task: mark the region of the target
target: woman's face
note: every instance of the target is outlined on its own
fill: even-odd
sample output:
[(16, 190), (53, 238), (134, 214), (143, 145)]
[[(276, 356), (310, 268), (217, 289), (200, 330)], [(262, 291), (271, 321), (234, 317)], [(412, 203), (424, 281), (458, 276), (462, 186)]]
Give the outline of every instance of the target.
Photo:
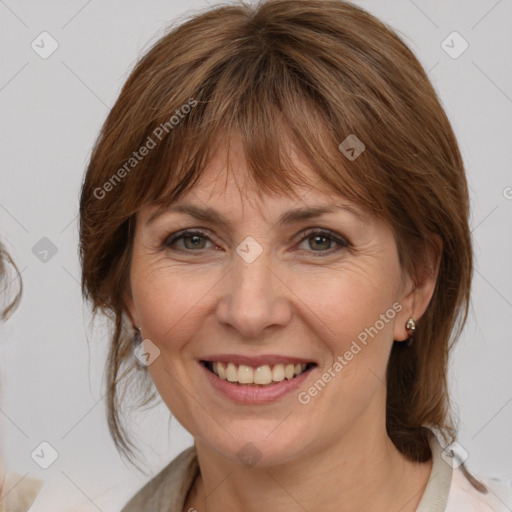
[[(147, 351), (158, 355), (148, 368), (159, 393), (175, 417), (197, 440), (233, 462), (255, 455), (260, 464), (277, 464), (332, 446), (343, 436), (356, 432), (366, 436), (385, 432), (386, 366), (393, 341), (407, 338), (405, 325), (412, 312), (412, 284), (402, 276), (392, 228), (335, 194), (330, 195), (311, 189), (296, 189), (302, 200), (257, 195), (246, 180), (247, 170), (238, 141), (232, 141), (230, 151), (231, 162), (237, 178), (226, 177), (224, 150), (217, 152), (198, 185), (171, 207), (188, 206), (215, 212), (216, 221), (170, 210), (151, 218), (157, 209), (147, 205), (137, 216), (130, 277), (131, 295), (128, 301), (133, 322), (141, 329)], [(309, 218), (290, 215), (292, 211), (311, 208), (332, 208), (332, 212)], [(184, 237), (172, 235), (184, 230), (201, 231)], [(207, 369), (204, 361), (223, 363), (220, 371), (218, 364)]]

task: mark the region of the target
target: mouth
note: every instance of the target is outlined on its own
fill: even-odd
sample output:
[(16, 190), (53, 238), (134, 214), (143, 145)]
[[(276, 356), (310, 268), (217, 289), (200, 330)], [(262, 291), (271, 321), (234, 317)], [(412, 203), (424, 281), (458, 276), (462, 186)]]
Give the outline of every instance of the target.
[(261, 388), (274, 386), (285, 381), (291, 381), (307, 373), (317, 366), (315, 362), (305, 363), (292, 363), (264, 364), (256, 367), (244, 364), (239, 364), (229, 361), (212, 361), (200, 360), (201, 364), (210, 372), (223, 380), (241, 387), (246, 387)]

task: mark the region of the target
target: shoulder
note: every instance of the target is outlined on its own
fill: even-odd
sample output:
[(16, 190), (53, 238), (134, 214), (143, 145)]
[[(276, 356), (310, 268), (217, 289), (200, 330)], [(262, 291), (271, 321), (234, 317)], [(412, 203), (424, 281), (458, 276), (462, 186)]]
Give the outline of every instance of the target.
[(451, 485), (446, 508), (446, 512), (456, 512), (460, 511), (469, 512), (510, 512), (512, 509), (512, 482), (507, 481), (491, 477), (484, 477), (477, 475), (477, 479), (485, 485), (487, 489), (486, 493), (480, 492), (473, 486), (460, 468), (453, 471)]
[[(416, 512), (512, 512), (512, 482), (489, 476), (484, 476), (468, 470), (455, 450), (449, 449), (443, 449), (436, 435), (432, 435), (430, 439), (433, 461), (431, 475), (422, 499)], [(479, 491), (477, 487), (482, 488), (484, 492)]]
[(193, 445), (182, 452), (139, 490), (129, 501), (120, 512), (142, 512), (146, 511), (157, 512), (181, 512), (187, 494), (199, 470), (195, 445)]

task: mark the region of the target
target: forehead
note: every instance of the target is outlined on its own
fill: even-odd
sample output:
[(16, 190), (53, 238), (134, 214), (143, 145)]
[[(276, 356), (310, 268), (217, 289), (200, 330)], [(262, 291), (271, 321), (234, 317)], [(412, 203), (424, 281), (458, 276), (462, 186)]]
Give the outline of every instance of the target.
[(220, 147), (208, 162), (195, 186), (175, 201), (145, 209), (145, 222), (149, 223), (163, 214), (184, 214), (202, 221), (223, 225), (231, 229), (242, 219), (260, 217), (265, 221), (285, 226), (319, 217), (325, 214), (342, 212), (366, 223), (370, 222), (369, 214), (338, 192), (328, 189), (311, 169), (300, 158), (297, 154), (292, 154), (293, 165), (304, 179), (309, 181), (312, 185), (302, 185), (292, 184), (283, 192), (275, 192), (264, 190), (254, 183), (248, 164), (240, 145), (236, 141), (233, 145)]
[(284, 205), (301, 203), (307, 199), (316, 203), (342, 199), (344, 197), (326, 186), (296, 150), (294, 146), (290, 146), (288, 156), (296, 171), (296, 175), (301, 177), (302, 185), (290, 183), (286, 190), (278, 193), (270, 190), (265, 190), (255, 182), (240, 139), (236, 135), (230, 138), (229, 143), (220, 144), (206, 165), (196, 185), (188, 192), (181, 197), (179, 201), (192, 200), (200, 201), (205, 204), (215, 203), (229, 209), (229, 206), (242, 208), (246, 205), (253, 207), (265, 208), (277, 203)]
[[(273, 163), (266, 161), (265, 154), (259, 158), (252, 154), (250, 146), (245, 145), (236, 131), (221, 131), (212, 136), (204, 162), (197, 170), (196, 178), (179, 194), (160, 195), (156, 200), (145, 203), (137, 215), (144, 225), (165, 214), (172, 213), (185, 214), (206, 222), (213, 222), (231, 229), (242, 220), (258, 217), (269, 223), (284, 225), (315, 218), (330, 212), (347, 212), (366, 223), (372, 223), (374, 214), (364, 203), (351, 201), (343, 192), (344, 188), (339, 186), (344, 177), (350, 178), (349, 173), (335, 171), (334, 185), (326, 180), (322, 169), (313, 168), (311, 162), (288, 136), (281, 132), (279, 159)], [(181, 188), (175, 181), (172, 187)]]

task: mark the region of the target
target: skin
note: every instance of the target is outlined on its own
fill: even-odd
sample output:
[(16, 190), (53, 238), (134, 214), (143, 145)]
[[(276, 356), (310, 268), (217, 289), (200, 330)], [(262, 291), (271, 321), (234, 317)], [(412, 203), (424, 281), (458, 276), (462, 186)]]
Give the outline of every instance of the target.
[[(159, 349), (161, 353), (148, 368), (157, 389), (170, 411), (195, 438), (201, 473), (188, 496), (184, 510), (193, 507), (200, 512), (281, 510), (286, 511), (415, 511), (427, 483), (433, 463), (411, 463), (394, 447), (385, 428), (386, 366), (394, 340), (407, 340), (406, 322), (412, 315), (418, 322), (427, 307), (435, 286), (436, 272), (424, 272), (416, 285), (401, 271), (392, 228), (334, 193), (295, 188), (302, 200), (258, 194), (247, 179), (247, 168), (239, 140), (230, 140), (230, 163), (236, 174), (226, 172), (226, 149), (222, 146), (209, 163), (198, 185), (179, 201), (214, 208), (233, 223), (233, 228), (199, 220), (182, 213), (168, 212), (148, 222), (156, 207), (144, 206), (137, 215), (127, 303), (132, 321)], [(295, 355), (319, 363), (298, 391), (307, 390), (349, 347), (358, 334), (374, 324), (397, 302), (403, 307), (307, 405), (299, 403), (295, 391), (267, 405), (241, 405), (228, 400), (210, 385), (198, 361), (207, 354), (218, 353)], [(343, 209), (291, 225), (277, 226), (277, 219), (283, 212), (299, 207), (341, 202), (356, 209), (361, 217)], [(263, 253), (249, 265), (238, 255), (235, 248), (249, 235), (261, 245)], [(170, 234), (199, 227), (209, 231), (204, 239), (179, 239), (169, 248), (163, 244)], [(255, 467), (245, 466), (236, 455), (250, 441), (262, 455)], [(349, 249), (333, 240), (302, 234), (308, 228), (327, 230), (349, 241)], [(312, 172), (297, 158), (294, 163), (304, 172)]]

